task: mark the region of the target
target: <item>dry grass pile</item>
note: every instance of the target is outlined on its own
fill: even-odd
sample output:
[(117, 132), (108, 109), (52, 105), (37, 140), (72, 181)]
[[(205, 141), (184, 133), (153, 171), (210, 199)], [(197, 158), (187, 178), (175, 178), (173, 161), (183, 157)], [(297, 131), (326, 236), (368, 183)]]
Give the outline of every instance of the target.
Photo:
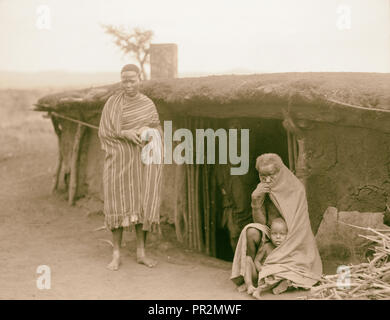
[(383, 229), (379, 230), (349, 225), (353, 227), (368, 231), (370, 235), (359, 235), (371, 242), (370, 251), (370, 257), (368, 261), (360, 264), (341, 267), (338, 274), (323, 276), (320, 285), (312, 288), (306, 299), (324, 299), (328, 300), (333, 299), (354, 300), (361, 299), (386, 300), (390, 299), (390, 229)]

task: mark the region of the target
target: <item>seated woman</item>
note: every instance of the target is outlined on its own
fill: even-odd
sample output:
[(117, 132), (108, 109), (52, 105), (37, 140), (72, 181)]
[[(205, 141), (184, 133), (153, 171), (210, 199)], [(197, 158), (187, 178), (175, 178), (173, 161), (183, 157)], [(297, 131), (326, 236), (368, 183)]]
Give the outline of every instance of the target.
[[(288, 232), (285, 241), (269, 253), (264, 262), (258, 275), (252, 282), (262, 283), (271, 276), (276, 284), (280, 283), (287, 284), (282, 280), (287, 280), (292, 287), (309, 289), (320, 280), (322, 273), (322, 264), (311, 227), (309, 219), (305, 189), (300, 181), (283, 163), (280, 157), (275, 154), (263, 154), (257, 158), (256, 167), (259, 173), (260, 182), (252, 195), (252, 213), (254, 223), (248, 224), (242, 231), (236, 249), (233, 262), (231, 280), (238, 285), (240, 291), (247, 291), (248, 287), (244, 282), (248, 261), (254, 263), (256, 253), (266, 242), (270, 235), (269, 229), (275, 219), (282, 218), (286, 223)], [(274, 292), (281, 292), (277, 288)]]

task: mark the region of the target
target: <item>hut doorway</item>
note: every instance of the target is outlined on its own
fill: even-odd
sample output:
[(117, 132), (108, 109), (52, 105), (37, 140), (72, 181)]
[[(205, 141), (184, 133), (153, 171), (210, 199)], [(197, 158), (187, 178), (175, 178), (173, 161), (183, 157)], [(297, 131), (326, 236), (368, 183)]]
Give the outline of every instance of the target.
[[(240, 227), (239, 232), (242, 226), (252, 221), (251, 218), (251, 194), (259, 182), (258, 173), (255, 168), (256, 158), (263, 153), (274, 153), (278, 154), (286, 165), (291, 167), (289, 160), (289, 137), (280, 120), (268, 119), (253, 119), (244, 118), (240, 119), (228, 119), (219, 120), (219, 127), (224, 128), (229, 128), (237, 120), (242, 129), (249, 129), (249, 170), (245, 175), (232, 177), (225, 174), (224, 176), (229, 189), (230, 203), (235, 202), (240, 215), (247, 216), (240, 221), (235, 220)], [(230, 262), (233, 258), (234, 252), (233, 248), (237, 239), (232, 239), (232, 234), (237, 232), (234, 227), (230, 227), (231, 231), (223, 222), (226, 218), (226, 214), (230, 214), (226, 206), (226, 201), (220, 187), (221, 183), (218, 178), (219, 165), (215, 165), (214, 170), (217, 180), (216, 213), (217, 217), (216, 232), (216, 257)]]
[[(291, 142), (281, 120), (269, 119), (251, 119), (247, 118), (235, 119), (212, 119), (188, 118), (182, 121), (183, 126), (191, 130), (195, 133), (195, 129), (204, 129), (211, 128), (215, 130), (219, 128), (229, 129), (233, 120), (239, 122), (241, 129), (249, 129), (249, 169), (247, 173), (241, 176), (221, 175), (221, 170), (226, 173), (226, 168), (218, 164), (192, 164), (185, 165), (186, 194), (185, 199), (186, 204), (182, 219), (180, 233), (185, 234), (184, 241), (189, 248), (193, 249), (230, 262), (233, 258), (232, 240), (226, 217), (229, 213), (229, 197), (239, 197), (240, 208), (248, 219), (247, 223), (251, 222), (251, 194), (259, 182), (258, 174), (255, 168), (256, 157), (264, 153), (278, 153), (285, 164), (291, 168), (289, 146)], [(224, 195), (221, 186), (224, 182), (228, 186), (226, 192), (228, 196)], [(235, 200), (230, 198), (230, 202)], [(240, 147), (237, 152), (240, 153)]]

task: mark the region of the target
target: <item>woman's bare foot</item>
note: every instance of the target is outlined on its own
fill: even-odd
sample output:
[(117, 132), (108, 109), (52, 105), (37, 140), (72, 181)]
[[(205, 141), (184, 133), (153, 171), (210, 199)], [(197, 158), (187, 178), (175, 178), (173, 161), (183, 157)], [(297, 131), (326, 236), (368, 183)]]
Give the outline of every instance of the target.
[(256, 291), (256, 289), (253, 285), (249, 285), (251, 286), (248, 286), (247, 292), (250, 296), (251, 295)]
[(289, 287), (290, 286), (290, 282), (287, 280), (283, 280), (272, 290), (273, 294), (277, 295), (282, 293), (286, 291)]
[(253, 297), (258, 300), (261, 300), (262, 299), (261, 294), (261, 290), (255, 290), (253, 293)]
[(114, 251), (112, 260), (107, 266), (107, 268), (112, 271), (117, 271), (119, 269), (119, 265), (121, 264), (120, 258), (120, 254)]
[(245, 283), (241, 285), (237, 288), (238, 292), (246, 292), (247, 290), (247, 286)]
[(157, 261), (151, 258), (149, 258), (145, 256), (140, 256), (138, 257), (137, 258), (137, 263), (146, 265), (146, 266), (151, 268), (155, 266), (156, 266), (157, 262)]

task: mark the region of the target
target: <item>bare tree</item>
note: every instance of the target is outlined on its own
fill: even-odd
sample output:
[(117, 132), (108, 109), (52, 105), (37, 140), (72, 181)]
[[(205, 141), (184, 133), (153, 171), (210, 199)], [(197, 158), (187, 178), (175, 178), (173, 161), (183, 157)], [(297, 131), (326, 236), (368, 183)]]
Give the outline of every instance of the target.
[(114, 37), (114, 42), (120, 49), (125, 54), (130, 54), (136, 59), (139, 64), (141, 71), (141, 78), (144, 80), (148, 79), (145, 70), (145, 64), (149, 63), (150, 43), (153, 36), (153, 31), (149, 30), (144, 30), (139, 28), (127, 29), (123, 26), (103, 25), (102, 26), (106, 33)]

